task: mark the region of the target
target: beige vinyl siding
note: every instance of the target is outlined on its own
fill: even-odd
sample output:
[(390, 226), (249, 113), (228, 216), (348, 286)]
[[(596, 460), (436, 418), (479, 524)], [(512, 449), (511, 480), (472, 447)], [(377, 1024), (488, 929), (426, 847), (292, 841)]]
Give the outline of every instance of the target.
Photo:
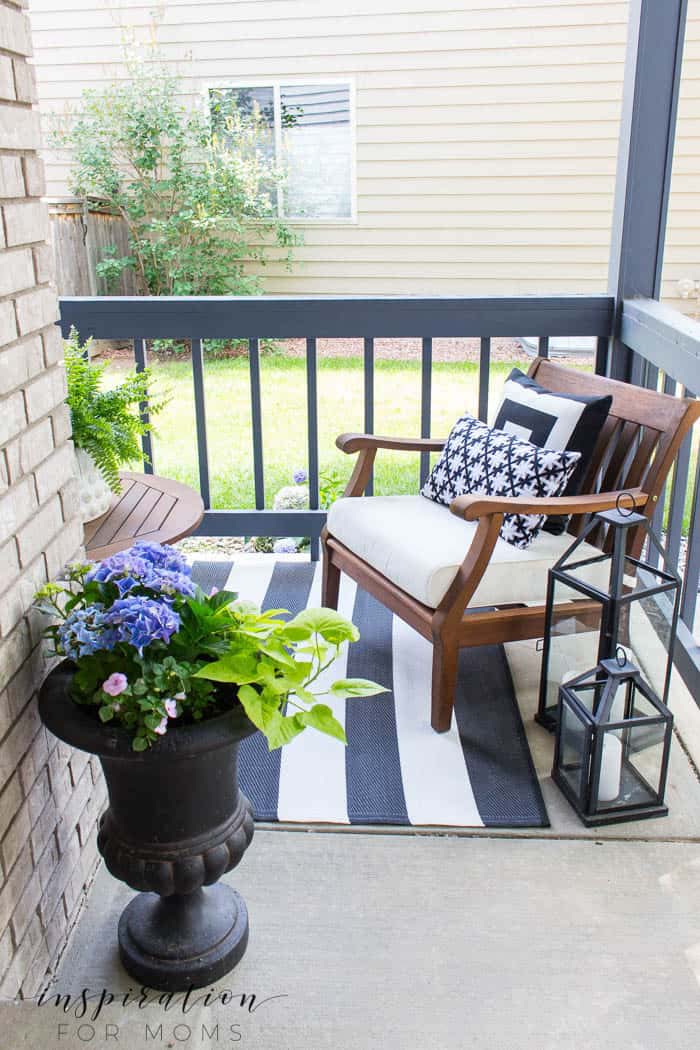
[[(304, 238), (291, 273), (278, 261), (266, 269), (265, 290), (284, 294), (383, 293), (488, 294), (605, 291), (627, 27), (627, 3), (604, 0), (455, 0), (439, 3), (428, 0), (210, 0), (166, 0), (156, 35), (162, 53), (182, 79), (185, 98), (201, 100), (205, 84), (345, 79), (354, 85), (356, 105), (357, 221), (300, 223)], [(44, 109), (61, 111), (77, 102), (83, 89), (126, 75), (120, 42), (122, 31), (147, 41), (154, 2), (127, 0), (31, 0), (40, 99)], [(700, 135), (700, 0), (690, 0), (690, 16), (664, 292), (674, 296), (677, 277), (691, 275), (700, 236), (697, 169)], [(49, 194), (66, 195), (67, 166), (58, 157), (48, 157)]]
[(700, 313), (700, 300), (681, 300), (678, 296), (677, 282), (685, 277), (700, 282), (700, 0), (689, 0), (687, 29), (679, 99), (673, 171), (670, 195), (661, 297), (685, 313)]

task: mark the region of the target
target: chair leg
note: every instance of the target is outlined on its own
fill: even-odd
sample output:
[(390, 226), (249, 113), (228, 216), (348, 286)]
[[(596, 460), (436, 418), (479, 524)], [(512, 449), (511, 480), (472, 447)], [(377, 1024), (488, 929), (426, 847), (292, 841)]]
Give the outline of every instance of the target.
[(448, 731), (451, 725), (457, 677), (459, 651), (456, 642), (448, 642), (436, 636), (433, 643), (432, 688), (431, 719), (432, 728), (439, 733)]
[(338, 605), (340, 578), (340, 569), (332, 563), (331, 554), (327, 546), (325, 533), (322, 533), (321, 539), (322, 543), (322, 555), (323, 559), (322, 578), (322, 606), (328, 608), (337, 609)]

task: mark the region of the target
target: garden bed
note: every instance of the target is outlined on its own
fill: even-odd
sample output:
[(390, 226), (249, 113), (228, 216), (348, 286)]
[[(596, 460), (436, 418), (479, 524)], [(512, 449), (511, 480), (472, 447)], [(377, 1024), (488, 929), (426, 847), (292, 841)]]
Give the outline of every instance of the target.
[[(435, 338), (433, 342), (433, 358), (436, 363), (459, 362), (478, 362), (480, 354), (480, 339)], [(375, 340), (375, 359), (380, 360), (421, 360), (421, 339), (395, 339), (383, 338)], [(319, 358), (363, 358), (364, 340), (348, 338), (344, 339), (317, 339), (317, 353)], [(497, 362), (522, 362), (531, 360), (517, 339), (499, 338), (491, 340), (491, 360)], [(288, 357), (292, 359), (305, 358), (306, 342), (302, 339), (263, 341), (263, 355)], [(130, 343), (115, 343), (108, 341), (95, 341), (93, 348), (94, 356), (104, 356), (116, 361), (133, 360), (133, 348)], [(149, 342), (149, 349), (161, 361), (190, 361), (190, 355), (187, 342), (163, 346), (163, 340), (155, 344)], [(245, 341), (233, 342), (228, 346), (218, 346), (206, 356), (222, 359), (246, 357), (247, 350)]]

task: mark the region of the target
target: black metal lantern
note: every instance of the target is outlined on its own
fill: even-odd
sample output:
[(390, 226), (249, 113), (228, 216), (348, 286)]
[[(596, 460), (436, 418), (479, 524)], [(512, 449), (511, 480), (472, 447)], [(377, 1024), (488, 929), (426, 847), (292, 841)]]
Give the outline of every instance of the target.
[(626, 659), (621, 649), (619, 659), (604, 660), (595, 668), (561, 686), (559, 692), (559, 713), (552, 777), (586, 825), (591, 826), (667, 815), (664, 799), (673, 724), (673, 715), (643, 679), (638, 669)]
[[(551, 731), (556, 727), (560, 686), (589, 668), (613, 657), (621, 644), (628, 658), (639, 663), (639, 654), (644, 653), (644, 664), (663, 667), (662, 702), (667, 703), (680, 598), (681, 581), (645, 516), (622, 506), (622, 493), (615, 509), (595, 514), (581, 534), (549, 571), (543, 652), (537, 721)], [(648, 538), (648, 553), (658, 552), (658, 565), (627, 554), (631, 531), (640, 528)], [(589, 549), (580, 549), (593, 530), (607, 530), (606, 551), (591, 557)], [(663, 593), (670, 601), (665, 614), (655, 600)]]

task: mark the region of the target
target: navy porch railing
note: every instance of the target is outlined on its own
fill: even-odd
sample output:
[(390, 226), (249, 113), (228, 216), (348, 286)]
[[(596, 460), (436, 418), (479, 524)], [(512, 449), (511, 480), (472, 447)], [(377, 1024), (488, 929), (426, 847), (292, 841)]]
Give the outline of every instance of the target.
[[(696, 427), (683, 443), (677, 458), (665, 498), (660, 500), (654, 522), (657, 533), (665, 528), (665, 547), (672, 565), (684, 564), (680, 614), (676, 652), (676, 665), (687, 685), (700, 705), (700, 646), (697, 640), (698, 589), (700, 581), (700, 452)], [(663, 391), (673, 396), (695, 397), (700, 390), (700, 324), (653, 300), (625, 300), (621, 314), (619, 336), (623, 345), (633, 352), (632, 379), (636, 384)], [(660, 608), (670, 617), (670, 609), (662, 603)], [(659, 562), (653, 551), (649, 558), (654, 564)], [(681, 547), (685, 537), (685, 552), (682, 558)], [(687, 515), (688, 527), (683, 528)]]
[[(369, 433), (374, 431), (374, 340), (381, 337), (422, 339), (420, 436), (430, 437), (431, 421), (432, 340), (438, 337), (476, 337), (481, 339), (478, 406), (480, 418), (487, 419), (491, 337), (537, 333), (540, 352), (546, 356), (549, 336), (597, 337), (606, 348), (611, 329), (614, 303), (610, 296), (565, 296), (557, 297), (478, 298), (348, 297), (341, 298), (253, 297), (115, 297), (67, 298), (60, 299), (60, 323), (65, 336), (73, 325), (83, 338), (132, 340), (138, 369), (146, 366), (146, 339), (178, 339), (191, 341), (199, 482), (206, 510), (199, 535), (311, 535), (313, 557), (318, 557), (318, 538), (326, 516), (319, 508), (319, 471), (317, 391), (317, 338), (364, 338), (364, 428)], [(260, 376), (260, 339), (306, 338), (309, 510), (289, 512), (266, 510), (264, 495), (263, 409)], [(255, 509), (211, 509), (202, 339), (239, 338), (248, 342), (253, 451)], [(149, 434), (144, 438), (145, 470), (151, 473), (157, 465), (157, 454)], [(421, 480), (428, 476), (428, 455), (421, 456)]]
[[(364, 429), (374, 431), (376, 338), (421, 338), (421, 437), (431, 437), (433, 340), (440, 337), (480, 339), (478, 415), (487, 419), (492, 338), (536, 334), (539, 353), (546, 357), (551, 336), (596, 337), (595, 371), (605, 372), (616, 315), (614, 298), (606, 295), (534, 297), (342, 297), (108, 297), (60, 299), (60, 325), (65, 336), (73, 325), (83, 338), (132, 340), (137, 368), (146, 366), (146, 340), (175, 339), (191, 341), (199, 484), (206, 511), (198, 534), (213, 536), (268, 535), (310, 535), (312, 557), (317, 559), (325, 512), (319, 508), (317, 345), (318, 338), (358, 338), (364, 340)], [(310, 505), (307, 511), (275, 511), (265, 509), (264, 483), (263, 406), (260, 376), (260, 339), (306, 339), (306, 402)], [(248, 346), (255, 508), (211, 509), (202, 339), (246, 339)], [(619, 312), (619, 341), (634, 352), (632, 381), (679, 395), (700, 390), (700, 342), (697, 325), (652, 300), (626, 301)], [(681, 544), (684, 509), (689, 498), (692, 506), (684, 580), (679, 664), (689, 685), (700, 686), (700, 651), (692, 636), (700, 572), (700, 474), (691, 474), (691, 439), (681, 451), (672, 479), (666, 533), (669, 552), (676, 563)], [(144, 439), (145, 471), (157, 470), (157, 453), (148, 434)], [(421, 456), (421, 480), (429, 473), (428, 455)]]

